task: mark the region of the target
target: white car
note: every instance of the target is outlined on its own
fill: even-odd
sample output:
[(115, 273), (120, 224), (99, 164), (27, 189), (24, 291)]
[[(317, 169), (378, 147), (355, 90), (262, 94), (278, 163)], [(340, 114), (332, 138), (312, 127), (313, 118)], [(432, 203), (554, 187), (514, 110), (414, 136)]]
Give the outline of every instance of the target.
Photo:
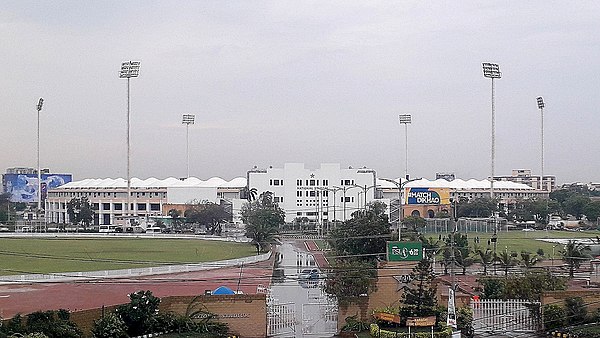
[(320, 270), (316, 268), (313, 268), (309, 269), (302, 269), (298, 276), (298, 280), (318, 280), (320, 276)]

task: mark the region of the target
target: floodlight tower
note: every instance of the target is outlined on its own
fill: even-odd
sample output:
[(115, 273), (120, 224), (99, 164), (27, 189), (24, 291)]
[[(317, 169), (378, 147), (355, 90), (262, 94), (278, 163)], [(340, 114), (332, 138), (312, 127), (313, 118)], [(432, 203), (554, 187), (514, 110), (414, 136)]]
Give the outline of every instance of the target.
[(412, 123), (411, 122), (411, 115), (409, 114), (400, 114), (399, 117), (399, 123), (404, 125), (405, 129), (405, 177), (403, 177), (407, 180), (409, 179), (408, 174), (408, 144), (407, 129), (407, 125)]
[(127, 205), (125, 209), (125, 215), (128, 216), (130, 215), (131, 182), (130, 175), (130, 79), (135, 78), (139, 76), (139, 71), (141, 63), (140, 61), (126, 61), (122, 63), (119, 75), (119, 78), (127, 78), (127, 133), (126, 137), (127, 143)]
[(43, 98), (40, 98), (37, 105), (37, 174), (38, 178), (37, 183), (37, 215), (39, 215), (42, 209), (41, 206), (41, 178), (40, 155), (40, 113), (42, 109), (44, 100)]
[(491, 108), (492, 118), (492, 128), (491, 135), (492, 139), (491, 150), (491, 167), (490, 190), (490, 198), (493, 199), (494, 197), (494, 190), (493, 186), (495, 171), (495, 94), (494, 79), (498, 79), (501, 78), (501, 73), (498, 64), (494, 63), (483, 63), (483, 73), (485, 78), (491, 78), (492, 90)]
[(182, 120), (182, 124), (186, 125), (186, 146), (187, 166), (187, 178), (191, 177), (190, 176), (190, 172), (189, 167), (190, 169), (189, 162), (189, 126), (194, 124), (195, 120), (195, 115), (193, 114), (184, 114)]
[(543, 99), (540, 95), (540, 97), (537, 97), (537, 106), (541, 113), (541, 176), (540, 185), (541, 189), (545, 191), (546, 189), (544, 183), (544, 110), (545, 104)]

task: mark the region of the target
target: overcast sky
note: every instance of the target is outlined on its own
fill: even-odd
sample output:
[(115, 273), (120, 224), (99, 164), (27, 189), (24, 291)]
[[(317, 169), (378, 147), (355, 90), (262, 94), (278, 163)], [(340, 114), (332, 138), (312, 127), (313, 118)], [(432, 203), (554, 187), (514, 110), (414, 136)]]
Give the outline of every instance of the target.
[(398, 177), (404, 173), (404, 128), (398, 124), (398, 114), (412, 114), (413, 123), (408, 126), (409, 170), (410, 176), (433, 178), (436, 172), (454, 172), (457, 177), (483, 179), (490, 175), (491, 123), (491, 81), (482, 75), (481, 62), (498, 62), (503, 75), (496, 83), (496, 174), (510, 174), (511, 169), (524, 168), (540, 173), (540, 116), (535, 97), (545, 97), (545, 174), (555, 174), (559, 183), (600, 181), (600, 103), (600, 3), (596, 1), (108, 1), (4, 1), (0, 5), (0, 171), (15, 166), (36, 166), (36, 105), (40, 96), (46, 99), (41, 114), (41, 164), (55, 172), (73, 173), (75, 179), (126, 176), (126, 80), (117, 78), (122, 60), (142, 60), (140, 77), (131, 80), (132, 176), (165, 178), (186, 176), (186, 129), (181, 123), (182, 114), (196, 114), (196, 124), (189, 128), (191, 175), (203, 179), (218, 176), (228, 179), (243, 175), (253, 167), (280, 167), (287, 162), (304, 162), (309, 169), (327, 163), (376, 169), (380, 177)]

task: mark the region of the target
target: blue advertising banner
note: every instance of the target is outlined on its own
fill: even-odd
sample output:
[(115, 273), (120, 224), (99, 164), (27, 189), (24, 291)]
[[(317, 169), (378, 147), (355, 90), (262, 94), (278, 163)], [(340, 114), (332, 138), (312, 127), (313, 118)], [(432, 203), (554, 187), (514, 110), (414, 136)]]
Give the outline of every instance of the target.
[[(19, 202), (30, 203), (37, 202), (37, 197), (38, 179), (36, 174), (3, 174), (4, 181), (5, 193), (9, 193), (11, 202)], [(44, 199), (48, 190), (55, 188), (72, 181), (72, 175), (68, 174), (42, 174), (41, 177), (42, 181), (41, 185), (42, 189), (42, 199)]]
[(449, 204), (450, 193), (448, 188), (407, 188), (407, 205), (432, 205)]

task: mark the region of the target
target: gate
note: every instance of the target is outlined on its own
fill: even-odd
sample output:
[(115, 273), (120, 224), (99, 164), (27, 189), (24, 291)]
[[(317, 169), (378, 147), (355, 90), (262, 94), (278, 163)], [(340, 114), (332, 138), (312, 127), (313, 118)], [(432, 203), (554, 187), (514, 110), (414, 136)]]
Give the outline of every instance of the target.
[(288, 303), (276, 304), (272, 303), (267, 305), (267, 333), (268, 337), (286, 334), (295, 334), (296, 329), (295, 310), (295, 303)]
[(337, 331), (337, 324), (338, 308), (337, 304), (329, 303), (310, 303), (302, 305), (302, 319), (303, 320), (302, 331), (303, 336), (311, 336), (322, 337), (325, 335), (334, 335)]
[(516, 299), (507, 300), (489, 299), (483, 300), (473, 300), (470, 305), (473, 310), (473, 329), (476, 334), (491, 332), (535, 332), (539, 330), (541, 314), (540, 311), (540, 302), (534, 302)]

